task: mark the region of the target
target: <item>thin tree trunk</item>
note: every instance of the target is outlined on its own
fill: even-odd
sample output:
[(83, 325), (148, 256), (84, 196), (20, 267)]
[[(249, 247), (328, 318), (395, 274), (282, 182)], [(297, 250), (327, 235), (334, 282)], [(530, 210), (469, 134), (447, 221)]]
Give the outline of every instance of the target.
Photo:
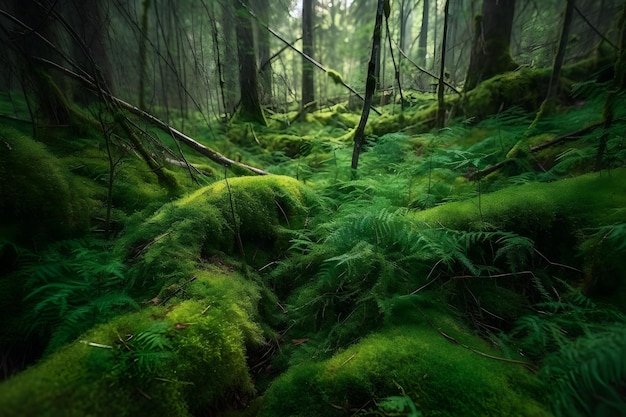
[[(264, 25), (256, 25), (256, 30), (258, 42), (258, 62), (261, 92), (261, 102), (264, 104), (268, 104), (272, 102), (272, 71), (270, 57), (270, 35), (263, 26)], [(269, 0), (255, 0), (255, 6), (259, 19), (264, 22), (269, 22), (269, 9), (270, 7)]]
[[(302, 7), (302, 36), (303, 46), (302, 51), (306, 56), (313, 57), (313, 14), (314, 0), (304, 0)], [(302, 97), (301, 108), (304, 109), (309, 107), (310, 103), (314, 102), (315, 98), (314, 93), (314, 69), (310, 61), (303, 57), (302, 62)]]
[(360, 155), (364, 141), (364, 131), (367, 122), (372, 101), (376, 86), (376, 79), (375, 74), (377, 63), (380, 59), (381, 33), (384, 0), (378, 0), (375, 22), (370, 60), (368, 64), (368, 70), (366, 84), (366, 91), (365, 100), (359, 124), (355, 132), (351, 167), (353, 171), (353, 177), (356, 177), (356, 172)]
[(145, 94), (146, 96), (146, 88), (145, 84), (147, 76), (147, 48), (148, 26), (148, 13), (150, 5), (150, 0), (142, 0), (141, 31), (139, 45), (139, 69), (138, 104), (140, 109), (146, 109)]
[(549, 82), (547, 95), (546, 99), (549, 100), (553, 99), (556, 95), (558, 87), (561, 69), (564, 61), (568, 40), (570, 30), (575, 7), (575, 0), (567, 0), (567, 4), (565, 14), (559, 45), (553, 68)]
[(444, 25), (443, 29), (441, 53), (440, 74), (437, 93), (438, 93), (438, 100), (437, 117), (436, 126), (439, 128), (443, 128), (445, 123), (445, 116), (446, 112), (444, 98), (444, 94), (445, 86), (444, 82), (445, 76), (445, 62), (446, 54), (447, 32), (449, 16), (448, 14), (449, 6), (449, 0), (446, 0), (444, 11)]

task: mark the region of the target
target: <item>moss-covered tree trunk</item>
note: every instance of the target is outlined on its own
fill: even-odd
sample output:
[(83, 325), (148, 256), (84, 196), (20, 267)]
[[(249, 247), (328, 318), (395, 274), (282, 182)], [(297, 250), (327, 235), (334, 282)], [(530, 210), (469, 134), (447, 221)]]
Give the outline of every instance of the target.
[(510, 53), (510, 43), (515, 7), (515, 0), (483, 0), (482, 14), (475, 17), (475, 35), (470, 62), (465, 84), (465, 90), (468, 91), (474, 88), (482, 81), (502, 73), (515, 69), (517, 65), (513, 60)]

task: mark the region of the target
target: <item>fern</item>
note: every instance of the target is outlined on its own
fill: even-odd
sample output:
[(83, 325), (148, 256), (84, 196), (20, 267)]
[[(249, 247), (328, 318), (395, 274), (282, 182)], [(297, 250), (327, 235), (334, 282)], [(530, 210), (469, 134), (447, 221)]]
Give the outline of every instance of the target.
[(128, 355), (132, 363), (136, 363), (140, 371), (153, 371), (164, 364), (172, 355), (172, 345), (167, 335), (167, 331), (170, 326), (167, 322), (156, 321), (146, 329), (136, 334), (128, 344), (132, 348)]
[(124, 274), (125, 266), (101, 242), (90, 240), (72, 240), (58, 243), (42, 254), (37, 262), (26, 266), (25, 270), (28, 275), (27, 286), (30, 290), (24, 300), (33, 305), (32, 312), (31, 329), (49, 337), (47, 352), (52, 352), (69, 342), (94, 325), (105, 321), (119, 313), (140, 307), (128, 293), (130, 285)]
[(587, 334), (568, 344), (546, 358), (539, 376), (548, 383), (553, 407), (557, 416), (614, 416), (626, 414), (626, 399), (623, 392), (626, 379), (626, 323), (606, 327), (601, 331)]
[(376, 403), (380, 411), (382, 416), (396, 416), (417, 417), (421, 417), (423, 414), (419, 411), (411, 398), (406, 395), (401, 396), (393, 396), (387, 397)]

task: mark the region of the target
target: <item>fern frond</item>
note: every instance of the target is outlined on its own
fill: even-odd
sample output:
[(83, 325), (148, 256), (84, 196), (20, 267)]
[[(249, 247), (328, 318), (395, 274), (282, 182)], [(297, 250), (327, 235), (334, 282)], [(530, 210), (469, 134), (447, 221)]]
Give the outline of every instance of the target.
[(623, 415), (626, 410), (626, 399), (623, 394), (623, 388), (626, 377), (626, 324), (608, 326), (605, 331), (584, 335), (571, 344), (564, 345), (559, 351), (549, 356), (540, 372), (540, 377), (546, 381), (551, 389), (551, 397), (556, 416)]

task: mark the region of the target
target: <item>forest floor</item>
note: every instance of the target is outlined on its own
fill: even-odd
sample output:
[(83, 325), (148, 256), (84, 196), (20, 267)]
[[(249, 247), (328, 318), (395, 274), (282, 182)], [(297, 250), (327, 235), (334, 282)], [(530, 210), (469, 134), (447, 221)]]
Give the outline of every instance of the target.
[[(0, 385), (0, 408), (6, 416), (158, 415), (325, 416), (355, 415), (458, 416), (626, 415), (624, 392), (626, 345), (626, 257), (626, 155), (625, 148), (626, 108), (616, 108), (611, 126), (602, 123), (607, 84), (588, 82), (577, 85), (555, 113), (535, 121), (535, 112), (523, 106), (499, 106), (491, 113), (460, 117), (451, 114), (447, 128), (436, 130), (427, 126), (434, 98), (416, 94), (404, 110), (398, 103), (384, 106), (382, 116), (372, 115), (366, 131), (368, 139), (356, 173), (350, 169), (353, 132), (360, 115), (341, 104), (323, 107), (294, 122), (296, 113), (268, 113), (268, 126), (239, 122), (205, 124), (201, 118), (180, 118), (175, 127), (224, 155), (270, 172), (264, 177), (218, 166), (147, 125), (143, 143), (173, 181), (155, 177), (130, 142), (87, 129), (40, 128), (35, 141), (31, 125), (21, 119), (27, 110), (8, 95), (1, 95), (0, 158), (0, 232), (0, 300), (2, 369), (5, 379)], [(97, 106), (83, 111), (95, 120), (101, 113)], [(607, 149), (598, 157), (598, 142), (605, 137)]]

